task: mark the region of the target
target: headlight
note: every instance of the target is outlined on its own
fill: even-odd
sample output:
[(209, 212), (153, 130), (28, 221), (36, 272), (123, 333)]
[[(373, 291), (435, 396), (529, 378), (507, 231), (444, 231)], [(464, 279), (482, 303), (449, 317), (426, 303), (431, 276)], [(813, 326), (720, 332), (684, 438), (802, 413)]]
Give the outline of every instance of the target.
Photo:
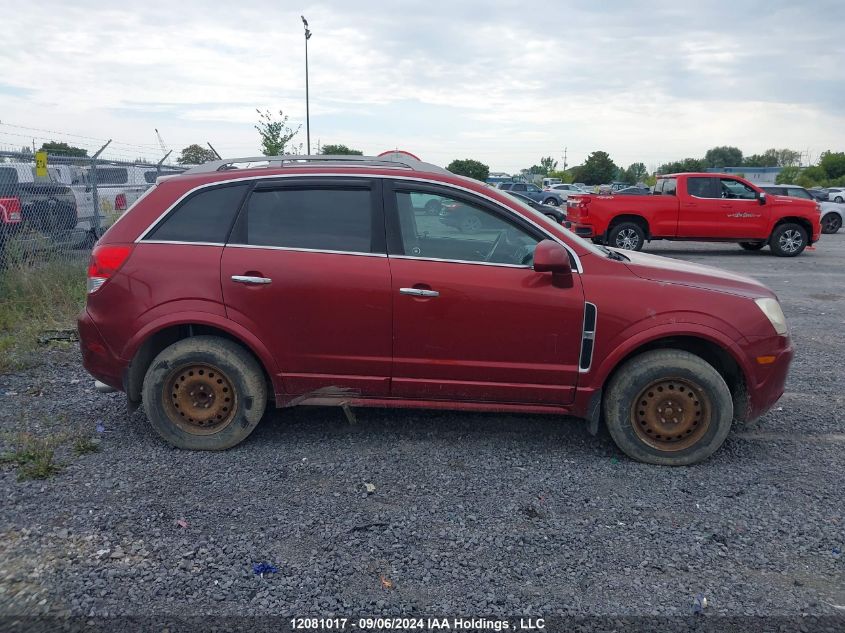
[(755, 302), (770, 322), (778, 335), (786, 335), (788, 330), (784, 314), (779, 303), (776, 299), (768, 298), (758, 298)]

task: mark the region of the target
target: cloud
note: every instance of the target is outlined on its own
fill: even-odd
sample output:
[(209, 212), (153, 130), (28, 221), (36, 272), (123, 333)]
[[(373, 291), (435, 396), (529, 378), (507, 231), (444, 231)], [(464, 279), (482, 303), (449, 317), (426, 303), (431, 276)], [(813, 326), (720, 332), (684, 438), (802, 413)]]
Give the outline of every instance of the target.
[[(845, 46), (840, 35), (845, 9), (841, 2), (711, 2), (692, 5), (674, 2), (537, 2), (527, 12), (520, 2), (336, 2), (306, 6), (313, 36), (309, 43), (312, 140), (345, 143), (374, 153), (390, 147), (404, 147), (442, 164), (456, 157), (478, 157), (496, 169), (517, 170), (549, 154), (558, 157), (567, 146), (570, 165), (601, 148), (625, 165), (642, 159), (647, 165), (699, 154), (715, 144), (735, 144), (750, 154), (776, 145), (818, 150), (844, 146)], [(141, 148), (154, 145), (153, 128), (157, 126), (173, 148), (210, 139), (222, 153), (256, 153), (255, 108), (283, 109), (294, 125), (304, 121), (304, 52), (300, 8), (286, 3), (147, 0), (142, 8), (91, 0), (41, 2), (13, 0), (4, 12), (0, 122), (118, 139)], [(0, 144), (20, 145), (10, 128), (0, 125)]]

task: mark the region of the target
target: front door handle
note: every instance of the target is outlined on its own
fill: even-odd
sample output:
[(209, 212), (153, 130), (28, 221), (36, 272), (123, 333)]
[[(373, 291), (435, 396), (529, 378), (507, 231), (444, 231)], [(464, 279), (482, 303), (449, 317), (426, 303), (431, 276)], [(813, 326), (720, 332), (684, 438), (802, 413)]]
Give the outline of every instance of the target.
[(434, 290), (430, 290), (415, 288), (400, 288), (399, 293), (405, 295), (415, 296), (422, 297), (439, 297), (439, 292)]
[(243, 275), (232, 275), (231, 277), (232, 281), (245, 284), (258, 285), (265, 285), (271, 283), (272, 279), (264, 277), (253, 276)]

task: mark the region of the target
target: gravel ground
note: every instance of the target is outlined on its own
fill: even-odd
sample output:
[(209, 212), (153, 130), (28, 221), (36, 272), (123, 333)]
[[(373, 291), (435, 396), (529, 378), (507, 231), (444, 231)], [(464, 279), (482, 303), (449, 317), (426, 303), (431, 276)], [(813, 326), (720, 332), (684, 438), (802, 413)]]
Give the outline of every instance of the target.
[[(128, 414), (121, 394), (95, 395), (74, 348), (46, 347), (36, 368), (0, 377), (0, 424), (6, 449), (17, 430), (43, 436), (66, 432), (102, 437), (99, 453), (76, 456), (66, 440), (56, 452), (62, 470), (48, 480), (18, 481), (13, 467), (0, 469), (0, 614), (123, 615), (127, 614), (440, 615), (686, 615), (698, 593), (706, 597), (708, 615), (840, 615), (845, 596), (843, 473), (845, 469), (845, 422), (842, 415), (845, 234), (826, 236), (816, 251), (788, 260), (727, 245), (655, 243), (646, 250), (757, 276), (780, 294), (798, 349), (785, 395), (772, 412), (754, 424), (734, 429), (722, 450), (700, 466), (676, 469), (640, 465), (625, 458), (606, 436), (590, 437), (583, 422), (552, 417), (361, 409), (353, 426), (338, 409), (304, 408), (272, 413), (245, 444), (223, 453), (189, 453), (168, 448), (150, 430), (142, 413)], [(273, 564), (278, 572), (255, 576), (253, 563)]]

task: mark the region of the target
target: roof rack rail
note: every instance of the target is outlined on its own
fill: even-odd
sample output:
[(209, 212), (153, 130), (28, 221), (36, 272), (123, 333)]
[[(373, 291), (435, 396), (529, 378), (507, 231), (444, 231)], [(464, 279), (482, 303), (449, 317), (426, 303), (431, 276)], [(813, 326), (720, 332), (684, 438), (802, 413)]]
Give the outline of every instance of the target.
[(406, 169), (414, 171), (422, 171), (444, 173), (451, 173), (441, 167), (413, 159), (404, 155), (392, 154), (388, 157), (376, 157), (356, 155), (293, 155), (242, 157), (211, 161), (189, 169), (182, 174), (189, 175), (222, 171), (233, 169), (238, 169), (237, 164), (262, 163), (266, 164), (244, 167), (249, 169), (256, 168), (269, 168), (306, 166), (310, 163), (326, 165), (330, 164), (341, 165), (345, 167), (377, 167)]

